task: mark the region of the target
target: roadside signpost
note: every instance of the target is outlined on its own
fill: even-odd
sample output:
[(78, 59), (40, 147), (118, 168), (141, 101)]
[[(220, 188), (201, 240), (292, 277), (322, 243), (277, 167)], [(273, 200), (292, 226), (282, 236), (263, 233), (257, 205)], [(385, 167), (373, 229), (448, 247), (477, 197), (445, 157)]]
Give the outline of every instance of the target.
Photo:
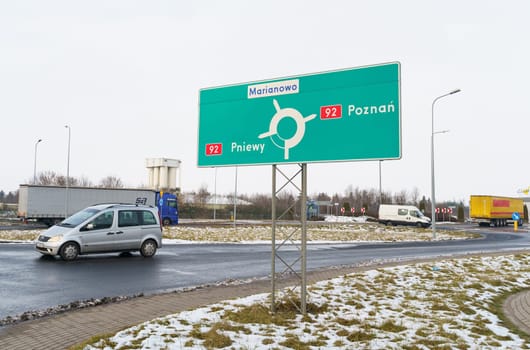
[[(272, 257), (271, 268), (272, 290), (271, 305), (275, 312), (275, 282), (277, 274), (275, 264), (277, 257), (291, 271), (301, 278), (301, 313), (306, 314), (306, 215), (300, 215), (300, 233), (301, 257), (291, 264), (286, 263), (276, 252), (276, 232), (277, 227), (276, 200), (278, 194), (286, 185), (277, 187), (276, 180), (278, 172), (291, 184), (300, 191), (301, 212), (305, 212), (307, 199), (307, 163), (397, 159), (401, 158), (400, 62), (384, 64), (231, 85), (200, 90), (199, 105), (198, 156), (198, 167), (209, 167), (253, 165), (272, 165)], [(292, 177), (288, 177), (277, 168), (282, 164), (299, 164), (300, 170)], [(302, 179), (299, 187), (293, 179), (298, 176)], [(295, 271), (294, 266), (299, 262), (301, 272)], [(296, 229), (287, 235), (291, 238)], [(341, 208), (342, 215), (346, 209)]]
[(514, 231), (518, 231), (518, 225), (520, 218), (520, 214), (518, 212), (514, 212), (513, 214), (512, 212), (512, 218), (514, 227)]
[(453, 213), (453, 209), (450, 207), (446, 207), (440, 208), (438, 207), (434, 209), (436, 214), (442, 213), (443, 215), (442, 221), (445, 221), (445, 213), (450, 214), (449, 217), (450, 222), (451, 220), (451, 216)]

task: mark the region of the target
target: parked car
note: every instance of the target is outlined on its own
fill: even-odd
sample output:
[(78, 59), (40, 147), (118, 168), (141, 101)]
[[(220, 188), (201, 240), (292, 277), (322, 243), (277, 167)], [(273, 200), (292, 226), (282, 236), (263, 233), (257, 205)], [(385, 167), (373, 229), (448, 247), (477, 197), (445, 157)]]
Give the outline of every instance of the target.
[(388, 225), (412, 225), (425, 228), (431, 226), (431, 219), (423, 215), (423, 214), (417, 207), (408, 205), (399, 205), (381, 204), (379, 208), (379, 222)]
[(152, 257), (162, 245), (162, 228), (157, 207), (140, 205), (116, 204), (102, 204), (88, 207), (69, 217), (58, 224), (46, 230), (39, 235), (35, 243), (36, 250), (42, 254), (55, 256), (59, 255), (63, 260), (68, 261), (76, 259), (78, 255), (94, 253), (119, 252), (126, 252), (139, 251), (143, 257)]

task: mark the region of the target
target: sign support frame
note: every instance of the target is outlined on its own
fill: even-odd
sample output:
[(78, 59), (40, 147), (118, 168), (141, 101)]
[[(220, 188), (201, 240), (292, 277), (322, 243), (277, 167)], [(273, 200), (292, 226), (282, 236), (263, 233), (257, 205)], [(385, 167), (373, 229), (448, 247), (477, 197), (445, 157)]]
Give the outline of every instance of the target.
[[(307, 226), (307, 216), (306, 212), (307, 198), (307, 163), (298, 164), (300, 170), (292, 177), (287, 176), (280, 170), (276, 164), (272, 165), (272, 212), (271, 277), (271, 312), (276, 313), (277, 295), (277, 279), (289, 272), (293, 273), (299, 280), (300, 290), (300, 306), (290, 298), (290, 302), (305, 316), (307, 312)], [(291, 206), (278, 216), (277, 209), (277, 196), (289, 183), (299, 190), (300, 206), (300, 219), (295, 228), (289, 233), (288, 228), (279, 226), (277, 222), (294, 206)], [(291, 263), (282, 258), (279, 251), (286, 244), (295, 245), (300, 252), (300, 256)], [(283, 231), (287, 233), (287, 237), (282, 242), (277, 245), (276, 240), (276, 232)], [(278, 173), (284, 177), (286, 182), (278, 189), (277, 184), (277, 177)], [(276, 272), (277, 260), (286, 267), (280, 274)], [(299, 230), (300, 234), (300, 244), (297, 244), (293, 237)], [(300, 261), (300, 271), (295, 271), (295, 265)], [(300, 177), (300, 187), (295, 182), (296, 177)], [(291, 294), (295, 294), (296, 285), (291, 290)]]

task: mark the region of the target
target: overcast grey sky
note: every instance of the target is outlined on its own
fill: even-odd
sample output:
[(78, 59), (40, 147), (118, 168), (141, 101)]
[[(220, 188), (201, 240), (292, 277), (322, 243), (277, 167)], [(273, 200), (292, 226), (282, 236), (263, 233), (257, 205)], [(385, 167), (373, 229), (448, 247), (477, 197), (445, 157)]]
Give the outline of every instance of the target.
[[(197, 190), (202, 184), (214, 191), (214, 170), (197, 168), (198, 92), (201, 88), (397, 61), (401, 62), (402, 159), (382, 163), (382, 190), (395, 192), (417, 188), (422, 195), (430, 196), (430, 160), (431, 106), (433, 99), (458, 87), (462, 92), (438, 101), (435, 108), (435, 130), (450, 129), (450, 133), (435, 135), (437, 200), (467, 200), (470, 194), (518, 195), (517, 190), (530, 185), (527, 144), (530, 122), (529, 88), (530, 35), (530, 2), (524, 0), (490, 1), (392, 1), (204, 1), (22, 0), (0, 2), (0, 74), (1, 156), (0, 189), (10, 191), (33, 178), (35, 143), (38, 139), (37, 172), (49, 170), (66, 175), (68, 135), (65, 123), (71, 127), (70, 176), (84, 176), (96, 183), (108, 174), (120, 177), (129, 187), (147, 184), (146, 157), (176, 158), (182, 161), (182, 191)], [(378, 161), (316, 164), (308, 165), (308, 192), (343, 193), (346, 187), (379, 188)], [(239, 167), (238, 193), (270, 193), (271, 166)], [(217, 169), (217, 193), (234, 192), (234, 167)]]

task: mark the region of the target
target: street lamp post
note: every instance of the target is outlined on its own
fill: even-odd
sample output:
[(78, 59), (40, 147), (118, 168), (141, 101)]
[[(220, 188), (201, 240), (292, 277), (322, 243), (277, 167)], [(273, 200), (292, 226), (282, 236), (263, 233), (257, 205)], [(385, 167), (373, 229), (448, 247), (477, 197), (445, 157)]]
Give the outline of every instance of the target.
[(65, 218), (68, 217), (68, 197), (69, 185), (69, 181), (70, 153), (71, 132), (71, 129), (68, 124), (64, 127), (68, 129), (68, 140), (67, 161), (67, 168), (66, 179), (65, 200)]
[(379, 160), (379, 205), (383, 204), (382, 203), (382, 189), (381, 172), (381, 164), (382, 160)]
[[(433, 100), (432, 105), (432, 113), (431, 136), (431, 201), (432, 231), (432, 235), (433, 239), (436, 239), (436, 225), (435, 204), (435, 178), (434, 155), (434, 135), (436, 134), (434, 130), (434, 111), (435, 103), (440, 99), (447, 96), (457, 93), (461, 91), (460, 89), (457, 89), (445, 94), (437, 97)], [(442, 132), (447, 132), (446, 130)]]
[(42, 139), (38, 139), (38, 140), (35, 144), (34, 161), (34, 171), (33, 184), (36, 184), (37, 180), (36, 176), (36, 172), (37, 156), (37, 148), (38, 144), (42, 141)]

